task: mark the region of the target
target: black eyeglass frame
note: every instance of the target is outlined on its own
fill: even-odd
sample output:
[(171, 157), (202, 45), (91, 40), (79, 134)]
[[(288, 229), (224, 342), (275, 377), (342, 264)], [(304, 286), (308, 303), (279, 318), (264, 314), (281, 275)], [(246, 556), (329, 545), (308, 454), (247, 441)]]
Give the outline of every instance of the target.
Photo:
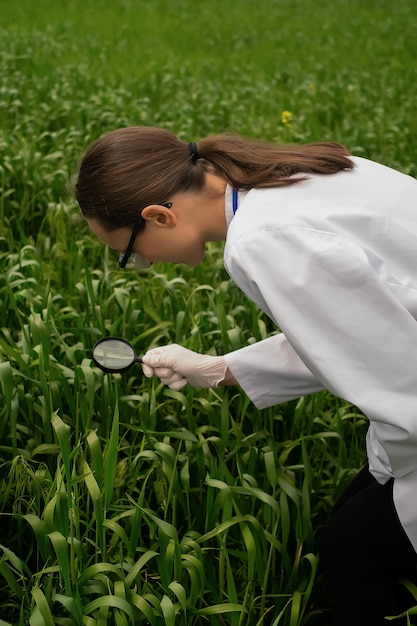
[[(119, 267), (124, 270), (126, 266), (132, 253), (133, 247), (135, 243), (137, 235), (143, 227), (143, 222), (139, 221), (134, 227), (130, 238), (127, 246), (125, 250), (121, 255), (119, 259)], [(171, 202), (169, 203), (159, 205), (169, 209), (170, 209), (173, 203)]]

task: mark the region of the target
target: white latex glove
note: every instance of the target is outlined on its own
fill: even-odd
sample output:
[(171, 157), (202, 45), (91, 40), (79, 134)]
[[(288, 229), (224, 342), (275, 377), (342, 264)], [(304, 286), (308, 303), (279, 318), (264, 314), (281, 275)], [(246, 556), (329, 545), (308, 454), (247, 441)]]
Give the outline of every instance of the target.
[(158, 376), (162, 382), (174, 390), (181, 390), (188, 382), (191, 386), (204, 388), (217, 387), (225, 378), (227, 367), (224, 357), (204, 355), (189, 350), (177, 344), (172, 344), (167, 346), (157, 348), (147, 351), (142, 358), (142, 367), (144, 375), (148, 377)]

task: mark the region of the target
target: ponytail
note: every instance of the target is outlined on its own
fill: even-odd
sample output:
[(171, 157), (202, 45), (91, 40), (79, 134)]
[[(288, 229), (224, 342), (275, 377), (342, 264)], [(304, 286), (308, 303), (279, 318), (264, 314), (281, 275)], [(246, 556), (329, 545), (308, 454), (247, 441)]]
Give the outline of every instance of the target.
[(281, 146), (253, 139), (245, 138), (234, 135), (224, 134), (203, 139), (198, 144), (198, 152), (200, 157), (206, 159), (215, 169), (231, 186), (237, 189), (248, 190), (252, 188), (266, 188), (290, 185), (306, 178), (308, 174), (333, 174), (344, 169), (353, 169), (354, 165), (345, 147), (337, 143), (327, 142), (309, 144), (298, 146)]

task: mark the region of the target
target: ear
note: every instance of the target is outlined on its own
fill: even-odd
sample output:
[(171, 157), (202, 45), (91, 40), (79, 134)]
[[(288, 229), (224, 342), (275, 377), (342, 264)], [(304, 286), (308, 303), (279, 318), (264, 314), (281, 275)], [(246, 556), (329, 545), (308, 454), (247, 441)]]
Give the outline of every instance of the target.
[(142, 210), (141, 215), (143, 219), (147, 222), (147, 226), (152, 224), (158, 227), (172, 228), (176, 225), (177, 221), (177, 217), (175, 213), (171, 209), (161, 205), (149, 205)]

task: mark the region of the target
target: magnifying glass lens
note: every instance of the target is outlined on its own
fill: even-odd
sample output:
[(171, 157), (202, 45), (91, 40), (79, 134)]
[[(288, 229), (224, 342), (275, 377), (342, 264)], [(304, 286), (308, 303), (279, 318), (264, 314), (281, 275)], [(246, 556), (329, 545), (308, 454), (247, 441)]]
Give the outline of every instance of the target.
[(125, 340), (117, 338), (105, 338), (96, 343), (93, 349), (93, 359), (97, 366), (107, 372), (121, 372), (132, 366), (137, 360), (137, 356), (133, 347)]

